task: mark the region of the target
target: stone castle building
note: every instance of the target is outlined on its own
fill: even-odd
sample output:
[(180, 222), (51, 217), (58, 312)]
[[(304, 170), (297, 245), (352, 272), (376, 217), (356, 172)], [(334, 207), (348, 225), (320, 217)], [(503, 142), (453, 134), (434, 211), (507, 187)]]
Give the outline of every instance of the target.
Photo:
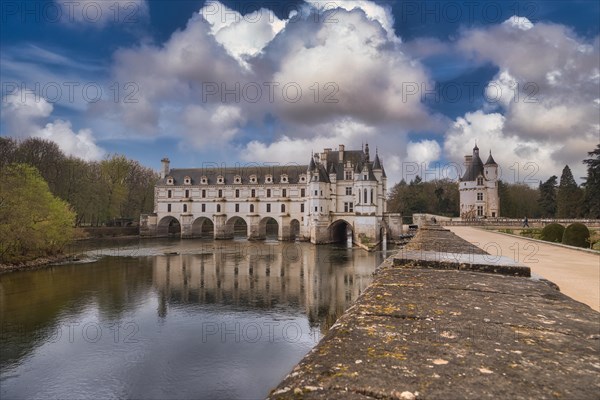
[(348, 241), (371, 248), (384, 240), (398, 237), (402, 232), (401, 215), (386, 213), (387, 179), (383, 164), (378, 154), (371, 160), (368, 144), (361, 150), (346, 150), (343, 144), (337, 150), (327, 149), (310, 157), (309, 165), (267, 166), (252, 166), (229, 168), (171, 169), (169, 159), (162, 159), (161, 179), (155, 188), (154, 214), (141, 216), (140, 233), (144, 236), (165, 236), (180, 234), (182, 238), (209, 237), (216, 239), (230, 239), (240, 235), (252, 240), (264, 239), (270, 234), (281, 240), (303, 240), (318, 244)]
[(489, 157), (484, 165), (479, 155), (479, 149), (476, 144), (473, 150), (473, 154), (465, 156), (465, 163), (466, 169), (464, 174), (459, 181), (460, 203), (460, 218), (465, 219), (496, 218), (500, 216), (498, 188), (498, 165), (494, 160), (490, 151)]

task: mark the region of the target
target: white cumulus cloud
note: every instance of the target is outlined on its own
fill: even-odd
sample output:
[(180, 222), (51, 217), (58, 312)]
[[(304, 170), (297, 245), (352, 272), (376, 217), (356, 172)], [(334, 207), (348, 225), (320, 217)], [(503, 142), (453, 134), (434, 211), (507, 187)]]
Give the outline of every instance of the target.
[(5, 96), (2, 101), (2, 114), (7, 126), (7, 133), (12, 136), (23, 139), (30, 137), (38, 137), (55, 142), (66, 155), (81, 158), (85, 160), (98, 160), (106, 153), (96, 143), (95, 137), (90, 129), (82, 129), (77, 132), (73, 131), (71, 122), (58, 119), (43, 126), (39, 124), (50, 117), (53, 111), (53, 105), (40, 96), (35, 95), (32, 91), (23, 91), (19, 90)]

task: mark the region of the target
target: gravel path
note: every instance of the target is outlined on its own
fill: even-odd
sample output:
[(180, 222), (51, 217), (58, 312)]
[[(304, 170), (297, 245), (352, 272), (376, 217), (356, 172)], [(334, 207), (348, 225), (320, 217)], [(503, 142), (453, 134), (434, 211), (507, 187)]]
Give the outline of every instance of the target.
[(558, 246), (531, 241), (524, 238), (513, 237), (471, 227), (447, 227), (454, 233), (491, 254), (497, 254), (515, 259), (517, 261), (530, 267), (533, 274), (539, 275), (557, 284), (562, 292), (576, 300), (588, 305), (596, 311), (600, 311), (600, 255), (591, 254)]

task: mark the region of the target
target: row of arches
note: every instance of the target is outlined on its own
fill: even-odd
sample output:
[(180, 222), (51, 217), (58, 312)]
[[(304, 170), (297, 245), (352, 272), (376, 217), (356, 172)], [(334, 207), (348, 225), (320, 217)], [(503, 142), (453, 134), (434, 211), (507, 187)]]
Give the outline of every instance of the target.
[[(329, 228), (330, 242), (340, 243), (353, 242), (353, 233), (352, 226), (347, 222), (343, 220), (338, 220), (331, 224)], [(160, 220), (157, 226), (157, 237), (180, 237), (182, 230), (180, 221), (175, 216), (166, 216)], [(192, 224), (191, 230), (193, 238), (215, 238), (215, 224), (210, 218), (204, 217), (199, 217)], [(235, 216), (226, 221), (226, 231), (232, 233), (232, 238), (248, 238), (249, 234), (248, 223), (241, 217)], [(277, 240), (279, 235), (279, 224), (274, 218), (266, 217), (259, 222), (258, 229), (258, 235), (262, 238)], [(294, 240), (300, 238), (300, 223), (297, 219), (293, 219), (290, 223), (290, 240)]]

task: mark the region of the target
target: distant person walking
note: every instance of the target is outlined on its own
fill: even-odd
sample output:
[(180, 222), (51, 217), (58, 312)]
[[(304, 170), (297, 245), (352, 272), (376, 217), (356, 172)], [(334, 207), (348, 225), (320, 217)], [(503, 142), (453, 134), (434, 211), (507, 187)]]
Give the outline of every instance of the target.
[(529, 227), (528, 220), (527, 216), (525, 216), (523, 222), (523, 228), (527, 227), (528, 229)]

